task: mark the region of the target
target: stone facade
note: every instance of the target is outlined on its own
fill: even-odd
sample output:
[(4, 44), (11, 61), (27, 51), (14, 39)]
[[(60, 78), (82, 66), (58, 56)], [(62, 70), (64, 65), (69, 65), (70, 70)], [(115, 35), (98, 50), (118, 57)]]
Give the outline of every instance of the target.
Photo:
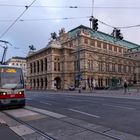
[(68, 89), (72, 84), (76, 87), (83, 87), (84, 89), (88, 89), (93, 87), (100, 88), (113, 88), (117, 87), (122, 86), (124, 81), (126, 81), (130, 84), (134, 84), (138, 77), (136, 77), (136, 70), (138, 66), (139, 62), (137, 59), (123, 55), (128, 51), (129, 44), (131, 46), (138, 46), (130, 42), (120, 41), (115, 39), (110, 35), (105, 34), (101, 32), (96, 32), (89, 28), (84, 26), (80, 26), (66, 33), (64, 29), (60, 30), (59, 35), (56, 39), (51, 40), (46, 47), (29, 55), (27, 58), (27, 66), (28, 84), (30, 88), (38, 90), (55, 89), (55, 88), (60, 89)]
[[(137, 66), (136, 67), (135, 80), (137, 84), (140, 85), (140, 45), (139, 47), (135, 47), (135, 48), (128, 49), (127, 53), (125, 53), (125, 56), (136, 59), (137, 60), (138, 60)], [(136, 80), (137, 80), (138, 81), (136, 81)]]

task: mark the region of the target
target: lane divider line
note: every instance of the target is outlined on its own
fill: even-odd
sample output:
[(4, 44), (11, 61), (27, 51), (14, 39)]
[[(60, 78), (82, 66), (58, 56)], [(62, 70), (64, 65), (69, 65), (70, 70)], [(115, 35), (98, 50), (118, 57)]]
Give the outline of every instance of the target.
[(105, 106), (113, 107), (122, 109), (135, 110), (137, 109), (134, 108), (127, 107), (115, 105), (107, 104), (102, 104)]
[(47, 103), (47, 102), (40, 101), (40, 103), (48, 105), (53, 105), (51, 103)]
[(102, 118), (99, 116), (95, 115), (84, 112), (78, 110), (72, 109), (68, 109), (71, 111), (75, 112), (86, 115), (91, 117), (98, 118)]

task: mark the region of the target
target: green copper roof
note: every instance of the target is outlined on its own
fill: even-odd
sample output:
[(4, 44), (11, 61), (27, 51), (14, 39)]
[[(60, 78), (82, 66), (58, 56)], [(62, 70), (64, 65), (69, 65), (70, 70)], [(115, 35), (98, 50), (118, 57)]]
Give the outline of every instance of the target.
[(88, 27), (81, 25), (77, 27), (68, 32), (70, 38), (74, 38), (78, 35), (76, 34), (81, 30), (79, 29), (84, 29), (92, 36), (90, 37), (96, 38), (100, 40), (105, 41), (109, 43), (110, 43), (123, 46), (128, 48), (128, 49), (132, 48), (139, 47), (140, 45), (134, 43), (124, 40), (116, 40), (113, 36), (99, 31), (95, 31)]

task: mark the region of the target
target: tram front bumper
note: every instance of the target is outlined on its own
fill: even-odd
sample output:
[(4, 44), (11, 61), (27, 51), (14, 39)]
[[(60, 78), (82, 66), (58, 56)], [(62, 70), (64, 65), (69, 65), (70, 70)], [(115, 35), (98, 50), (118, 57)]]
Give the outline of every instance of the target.
[(17, 99), (18, 98), (14, 98), (10, 99), (0, 99), (0, 109), (2, 107), (6, 107), (19, 106), (25, 106), (25, 98)]

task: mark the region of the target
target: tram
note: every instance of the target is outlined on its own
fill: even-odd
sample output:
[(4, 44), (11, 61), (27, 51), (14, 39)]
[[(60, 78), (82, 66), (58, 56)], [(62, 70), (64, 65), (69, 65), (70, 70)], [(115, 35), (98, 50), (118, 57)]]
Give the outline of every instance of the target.
[(23, 107), (25, 106), (25, 96), (24, 91), (25, 93), (24, 84), (24, 80), (23, 73), (21, 68), (12, 66), (4, 65), (0, 65), (0, 109), (4, 107), (10, 107), (14, 106)]

